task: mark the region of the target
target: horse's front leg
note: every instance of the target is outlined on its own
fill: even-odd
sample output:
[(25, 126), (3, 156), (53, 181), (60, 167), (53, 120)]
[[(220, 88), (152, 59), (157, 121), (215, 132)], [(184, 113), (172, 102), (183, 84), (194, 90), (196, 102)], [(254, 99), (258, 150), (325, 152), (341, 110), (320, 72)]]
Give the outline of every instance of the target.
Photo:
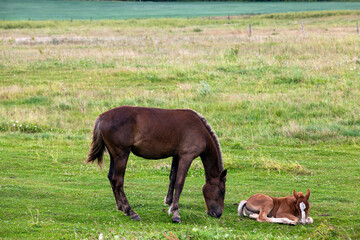
[(173, 197), (174, 189), (176, 178), (178, 166), (178, 157), (176, 156), (174, 156), (172, 162), (171, 169), (169, 177), (169, 185), (168, 192), (164, 200), (164, 204), (167, 205), (171, 205), (173, 201)]
[(187, 172), (188, 172), (190, 166), (193, 159), (192, 157), (179, 157), (179, 160), (177, 173), (175, 183), (175, 191), (173, 199), (173, 201), (168, 212), (173, 214), (172, 219), (172, 221), (176, 223), (180, 223), (181, 221), (180, 215), (179, 212), (179, 200), (184, 184)]
[(132, 210), (132, 209), (127, 199), (123, 188), (125, 171), (130, 151), (126, 151), (126, 152), (116, 148), (115, 150), (116, 154), (112, 154), (114, 158), (114, 170), (111, 181), (114, 185), (114, 189), (115, 189), (114, 193), (116, 200), (116, 202), (121, 204), (121, 208), (120, 208), (124, 213), (125, 215), (130, 216), (132, 220), (140, 220), (140, 218), (138, 214)]

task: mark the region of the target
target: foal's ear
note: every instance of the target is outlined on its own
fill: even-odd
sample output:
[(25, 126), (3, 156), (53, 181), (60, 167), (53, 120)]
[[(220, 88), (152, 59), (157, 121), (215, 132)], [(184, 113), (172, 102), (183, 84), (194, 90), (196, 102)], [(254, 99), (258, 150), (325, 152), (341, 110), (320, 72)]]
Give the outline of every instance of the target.
[(310, 189), (307, 189), (307, 191), (305, 197), (307, 200), (309, 199), (310, 195)]
[(293, 194), (296, 199), (298, 199), (298, 195), (296, 191), (294, 190), (293, 189)]
[(220, 179), (223, 180), (224, 180), (227, 174), (227, 169), (223, 170), (220, 176)]

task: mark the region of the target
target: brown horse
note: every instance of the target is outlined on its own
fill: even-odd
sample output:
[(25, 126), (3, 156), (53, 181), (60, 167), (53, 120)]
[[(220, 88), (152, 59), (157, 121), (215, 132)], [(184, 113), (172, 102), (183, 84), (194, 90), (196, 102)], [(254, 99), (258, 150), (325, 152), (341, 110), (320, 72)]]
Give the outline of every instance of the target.
[(302, 192), (297, 193), (294, 189), (293, 191), (293, 195), (287, 197), (279, 198), (272, 197), (262, 194), (256, 194), (252, 196), (246, 201), (244, 200), (240, 202), (238, 209), (238, 214), (242, 216), (248, 215), (250, 218), (255, 219), (260, 222), (281, 223), (286, 224), (290, 224), (294, 225), (299, 223), (304, 224), (308, 224), (313, 223), (313, 219), (310, 217), (308, 217), (308, 213), (310, 205), (308, 201), (310, 196), (310, 191), (308, 188), (305, 197)]
[(108, 175), (113, 191), (118, 209), (130, 216), (134, 220), (140, 220), (139, 216), (130, 207), (123, 188), (125, 171), (130, 152), (138, 156), (148, 159), (161, 159), (173, 156), (169, 179), (170, 181), (168, 192), (164, 202), (170, 206), (168, 214), (173, 214), (172, 222), (181, 222), (179, 211), (179, 200), (188, 170), (192, 162), (196, 157), (200, 156), (205, 170), (206, 182), (202, 189), (207, 209), (207, 213), (211, 216), (220, 218), (224, 209), (225, 186), (227, 171), (223, 169), (222, 154), (217, 137), (203, 116), (189, 109), (181, 110), (167, 110), (163, 109), (125, 106), (121, 106), (108, 111), (100, 115), (96, 120), (93, 132), (92, 145), (86, 162), (93, 162), (97, 159), (100, 166), (103, 160), (103, 154), (106, 148), (110, 156), (110, 167)]

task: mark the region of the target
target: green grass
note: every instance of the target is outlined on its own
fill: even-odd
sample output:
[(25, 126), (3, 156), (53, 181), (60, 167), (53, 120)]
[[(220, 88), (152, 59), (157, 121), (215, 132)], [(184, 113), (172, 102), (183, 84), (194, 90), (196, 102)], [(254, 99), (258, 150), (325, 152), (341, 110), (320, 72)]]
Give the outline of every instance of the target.
[[(308, 13), (252, 16), (233, 19), (179, 19), (104, 21), (86, 21), (0, 22), (0, 186), (0, 239), (97, 239), (102, 232), (105, 239), (306, 239), (359, 239), (360, 208), (358, 203), (360, 142), (360, 92), (360, 52), (356, 30), (359, 11)], [(163, 201), (167, 189), (171, 160), (148, 161), (131, 155), (125, 180), (125, 191), (133, 208), (142, 218), (142, 222), (134, 222), (115, 209), (115, 202), (107, 177), (107, 172), (94, 165), (84, 164), (90, 144), (92, 126), (98, 114), (120, 105), (131, 105), (170, 108), (192, 108), (205, 116), (219, 137), (228, 173), (224, 215), (220, 220), (206, 215), (201, 189), (205, 181), (203, 168), (199, 159), (193, 161), (180, 201), (182, 224), (172, 224)], [(259, 192), (279, 197), (291, 194), (292, 190), (302, 191), (311, 188), (310, 214), (315, 224), (303, 226), (289, 226), (261, 223), (237, 216), (237, 204), (251, 195)], [(253, 24), (253, 34), (249, 39), (247, 30), (249, 22)], [(303, 18), (307, 36), (302, 35), (300, 23)], [(44, 43), (44, 38), (52, 38)]]

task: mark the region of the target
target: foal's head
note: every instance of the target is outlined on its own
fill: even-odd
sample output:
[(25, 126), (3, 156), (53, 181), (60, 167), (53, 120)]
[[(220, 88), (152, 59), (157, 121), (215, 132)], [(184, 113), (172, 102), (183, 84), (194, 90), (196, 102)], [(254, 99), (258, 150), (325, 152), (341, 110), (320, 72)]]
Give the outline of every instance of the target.
[(293, 194), (296, 200), (295, 208), (296, 208), (299, 213), (300, 217), (300, 222), (303, 224), (305, 224), (307, 217), (308, 219), (308, 214), (309, 208), (310, 206), (308, 201), (310, 196), (310, 190), (308, 189), (305, 196), (304, 196), (302, 192), (297, 193), (294, 189), (293, 192)]
[(207, 211), (207, 212), (210, 216), (220, 218), (223, 212), (224, 207), (225, 187), (226, 178), (227, 170), (224, 170), (217, 179), (213, 179), (209, 182), (206, 182), (204, 186), (203, 187), (203, 195), (205, 200)]

